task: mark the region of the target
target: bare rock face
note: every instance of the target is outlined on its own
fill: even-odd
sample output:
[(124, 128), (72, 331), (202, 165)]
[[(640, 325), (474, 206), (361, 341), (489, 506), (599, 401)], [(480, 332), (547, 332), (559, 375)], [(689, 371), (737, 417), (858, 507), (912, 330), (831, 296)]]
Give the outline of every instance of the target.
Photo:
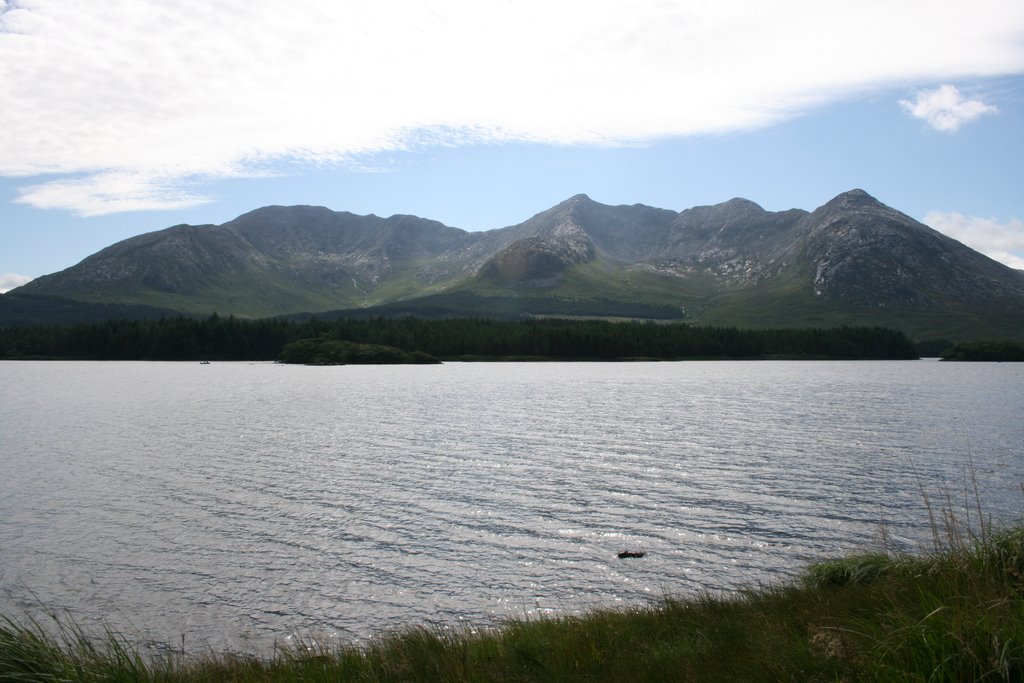
[(662, 256), (666, 263), (690, 272), (699, 272), (729, 287), (750, 287), (779, 274), (785, 264), (780, 257), (790, 242), (792, 229), (807, 213), (796, 209), (784, 212), (768, 212), (749, 200), (735, 198), (721, 204), (684, 210), (673, 223), (670, 241)]

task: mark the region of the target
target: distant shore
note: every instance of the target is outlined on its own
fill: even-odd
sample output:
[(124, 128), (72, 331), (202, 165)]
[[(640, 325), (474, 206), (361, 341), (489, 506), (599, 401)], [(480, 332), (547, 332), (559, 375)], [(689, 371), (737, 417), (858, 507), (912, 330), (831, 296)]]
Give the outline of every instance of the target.
[(206, 319), (178, 318), (147, 320), (114, 320), (95, 324), (0, 328), (0, 359), (159, 360), (277, 360), (331, 364), (349, 362), (427, 362), (431, 359), (500, 359), (618, 361), (626, 359), (824, 359), (875, 360), (917, 359), (921, 355), (916, 345), (903, 332), (883, 327), (853, 327), (790, 329), (746, 329), (692, 326), (682, 323), (620, 322), (554, 319), (500, 320), (480, 318), (444, 319), (392, 318), (289, 321), (280, 319), (246, 320), (213, 316)]

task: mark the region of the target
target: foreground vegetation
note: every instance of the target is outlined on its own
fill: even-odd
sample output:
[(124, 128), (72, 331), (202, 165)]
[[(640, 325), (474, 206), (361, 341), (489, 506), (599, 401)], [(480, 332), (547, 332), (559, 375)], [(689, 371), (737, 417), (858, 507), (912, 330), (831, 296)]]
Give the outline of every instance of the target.
[(713, 358), (785, 358), (906, 359), (919, 357), (916, 347), (904, 333), (882, 327), (866, 328), (740, 330), (726, 327), (696, 327), (681, 323), (670, 324), (553, 319), (507, 321), (479, 318), (431, 320), (419, 318), (382, 318), (290, 321), (277, 319), (247, 320), (214, 316), (206, 319), (180, 318), (141, 320), (121, 320), (66, 326), (0, 328), (0, 359), (61, 358), (108, 360), (277, 360), (286, 344), (302, 340), (319, 339), (393, 347), (407, 353), (417, 352), (441, 359), (480, 360), (517, 358), (538, 358), (587, 360)]
[(65, 622), (54, 637), (38, 624), (8, 621), (0, 627), (0, 681), (686, 681), (765, 680), (835, 681), (878, 680), (939, 681), (1024, 680), (1024, 527), (975, 537), (954, 527), (947, 542), (923, 557), (878, 552), (813, 565), (798, 579), (786, 585), (752, 590), (730, 597), (703, 595), (688, 599), (670, 599), (651, 609), (599, 612), (584, 617), (515, 621), (493, 632), (454, 634), (419, 628), (379, 638), (366, 647), (333, 649), (310, 642), (279, 650), (268, 658), (228, 655), (151, 654), (137, 649), (117, 634), (95, 641)]

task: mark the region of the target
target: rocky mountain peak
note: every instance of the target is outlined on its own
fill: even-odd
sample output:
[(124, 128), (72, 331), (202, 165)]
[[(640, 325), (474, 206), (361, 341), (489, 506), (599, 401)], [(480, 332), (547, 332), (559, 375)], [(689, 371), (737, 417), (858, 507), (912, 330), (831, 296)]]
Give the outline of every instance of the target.
[(1007, 268), (879, 201), (863, 190), (856, 189), (839, 195), (812, 213), (798, 226), (796, 248), (788, 258), (814, 268), (813, 289), (816, 296), (832, 301), (841, 301), (868, 307), (910, 306), (923, 310), (939, 310), (956, 301), (968, 301), (975, 297), (999, 298), (1024, 294), (1024, 282), (1009, 274)]
[(740, 197), (735, 197), (717, 206), (728, 211), (762, 213), (765, 211), (760, 205), (748, 199)]
[(757, 220), (767, 212), (759, 205), (752, 201), (737, 197), (722, 203), (711, 205), (697, 206), (680, 212), (678, 221), (686, 224), (697, 223), (710, 227), (745, 221)]
[(569, 222), (576, 223), (582, 212), (586, 212), (596, 206), (602, 206), (595, 202), (586, 194), (577, 194), (555, 206), (557, 213), (560, 217), (564, 217), (561, 223)]
[(869, 209), (888, 208), (874, 197), (862, 189), (856, 188), (838, 195), (828, 202), (820, 208), (833, 211), (840, 210), (864, 210)]

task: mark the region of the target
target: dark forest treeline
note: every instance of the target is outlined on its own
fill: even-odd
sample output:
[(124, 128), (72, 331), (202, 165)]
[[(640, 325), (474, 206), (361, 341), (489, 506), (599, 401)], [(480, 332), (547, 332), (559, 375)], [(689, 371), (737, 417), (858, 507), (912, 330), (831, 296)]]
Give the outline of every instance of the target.
[(948, 361), (1014, 362), (1024, 362), (1024, 344), (1011, 341), (982, 341), (978, 342), (961, 342), (942, 352), (942, 359)]
[(276, 360), (285, 344), (301, 339), (324, 338), (392, 346), (407, 351), (419, 351), (443, 359), (471, 357), (488, 358), (527, 357), (606, 360), (628, 358), (786, 358), (901, 359), (918, 357), (914, 344), (901, 332), (883, 328), (862, 328), (751, 330), (666, 324), (588, 320), (551, 320), (504, 321), (476, 318), (433, 320), (414, 318), (391, 318), (290, 321), (275, 319), (246, 320), (213, 316), (207, 319), (177, 318), (141, 320), (113, 320), (101, 323), (0, 329), (0, 358), (55, 358), (111, 360)]

